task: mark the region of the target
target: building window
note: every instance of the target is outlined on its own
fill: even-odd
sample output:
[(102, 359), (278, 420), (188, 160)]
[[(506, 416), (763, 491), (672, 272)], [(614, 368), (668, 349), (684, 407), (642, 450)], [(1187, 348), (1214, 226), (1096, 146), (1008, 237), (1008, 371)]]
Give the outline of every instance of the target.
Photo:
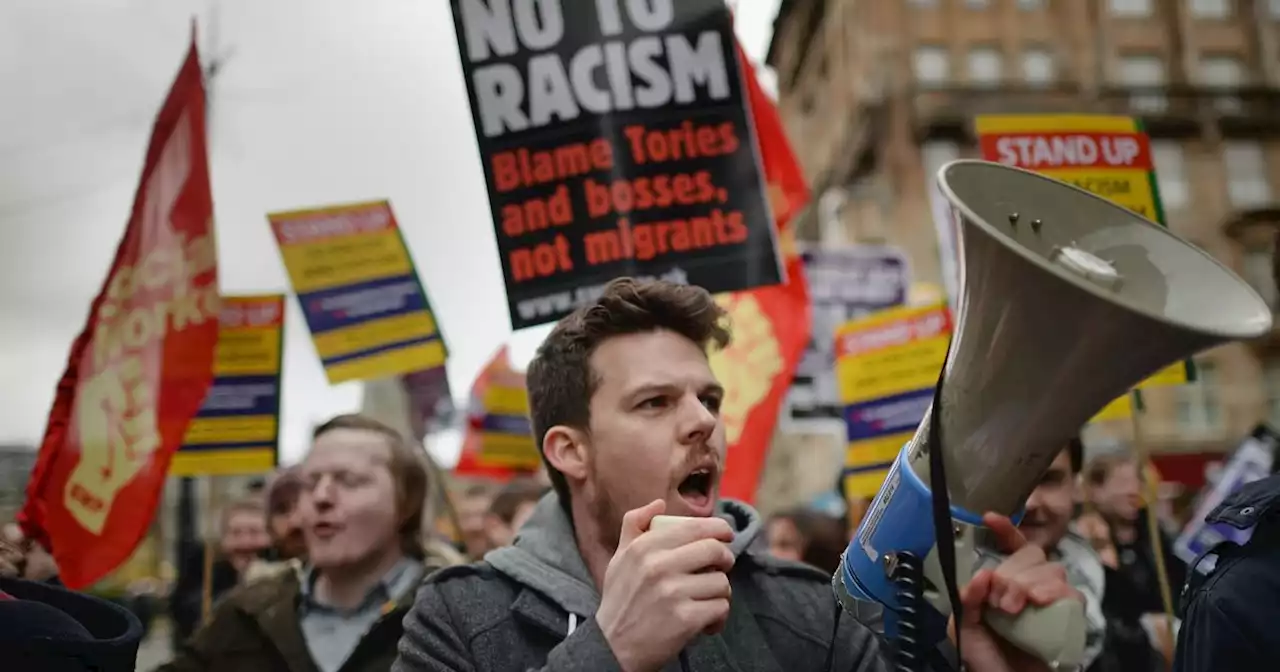
[(1193, 436), (1211, 434), (1220, 431), (1223, 423), (1223, 414), (1219, 398), (1218, 373), (1214, 363), (1206, 360), (1196, 360), (1195, 365), (1198, 380), (1178, 387), (1177, 420), (1180, 429), (1185, 433)]
[(1161, 113), (1167, 108), (1167, 100), (1163, 91), (1166, 80), (1165, 63), (1160, 57), (1152, 55), (1134, 55), (1121, 58), (1120, 65), (1121, 85), (1138, 90), (1130, 97), (1130, 103), (1134, 111), (1141, 113)]
[(1244, 141), (1224, 142), (1223, 160), (1228, 182), (1228, 194), (1231, 204), (1238, 208), (1250, 208), (1265, 205), (1271, 201), (1271, 191), (1266, 161), (1262, 147), (1258, 143)]
[(1203, 85), (1218, 92), (1214, 100), (1215, 106), (1220, 112), (1227, 113), (1238, 112), (1241, 108), (1241, 100), (1233, 94), (1245, 84), (1244, 67), (1240, 59), (1232, 56), (1211, 56), (1201, 59), (1199, 71), (1200, 80)]
[(1269, 13), (1272, 18), (1280, 19), (1280, 0), (1269, 0)]
[(1241, 274), (1244, 278), (1274, 310), (1277, 306), (1277, 290), (1273, 270), (1273, 246), (1252, 246), (1245, 249), (1242, 257)]
[(1017, 4), (1018, 8), (1024, 11), (1036, 11), (1045, 9), (1046, 5), (1046, 0), (1018, 0)]
[(1266, 421), (1274, 427), (1280, 427), (1280, 358), (1271, 357), (1265, 361), (1263, 367), (1264, 392), (1266, 400)]
[(1231, 14), (1231, 4), (1232, 0), (1190, 0), (1190, 12), (1192, 16), (1196, 18), (1217, 19), (1223, 19), (1228, 18)]
[(1151, 145), (1152, 157), (1156, 172), (1161, 201), (1166, 210), (1179, 210), (1186, 207), (1189, 201), (1189, 187), (1186, 175), (1182, 148), (1178, 143), (1166, 141), (1153, 141)]
[(965, 4), (967, 8), (974, 9), (984, 9), (988, 8), (990, 4), (989, 0), (965, 0)]
[(970, 50), (967, 57), (968, 80), (970, 84), (981, 86), (985, 88), (999, 85), (1002, 75), (1002, 65), (1001, 54), (997, 49), (989, 47), (981, 47)]
[(1033, 48), (1024, 52), (1022, 60), (1022, 68), (1024, 80), (1028, 85), (1037, 86), (1044, 86), (1052, 83), (1055, 78), (1055, 71), (1053, 55), (1049, 50), (1041, 48)]
[(910, 4), (917, 7), (937, 7), (938, 3), (938, 0), (910, 0)]
[(948, 54), (945, 48), (933, 46), (917, 47), (914, 56), (914, 71), (917, 82), (924, 85), (933, 86), (940, 86), (946, 83), (950, 76), (950, 67)]
[(1109, 8), (1112, 15), (1118, 17), (1146, 17), (1152, 14), (1152, 0), (1109, 0)]

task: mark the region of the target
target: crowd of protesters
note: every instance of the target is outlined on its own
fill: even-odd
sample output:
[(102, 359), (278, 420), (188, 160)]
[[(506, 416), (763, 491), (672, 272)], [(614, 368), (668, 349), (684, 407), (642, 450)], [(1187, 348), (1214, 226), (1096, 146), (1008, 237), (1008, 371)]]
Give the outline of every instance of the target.
[[(851, 501), (843, 518), (803, 505), (765, 518), (744, 503), (717, 499), (716, 482), (724, 463), (723, 426), (716, 413), (723, 393), (707, 366), (706, 348), (727, 341), (715, 303), (701, 290), (669, 284), (625, 282), (613, 285), (595, 307), (559, 323), (528, 370), (533, 428), (543, 438), (544, 470), (509, 482), (450, 487), (452, 534), (426, 515), (433, 485), (421, 449), (382, 423), (361, 415), (339, 415), (315, 429), (306, 457), (221, 510), (217, 553), (206, 581), (204, 553), (184, 553), (167, 603), (174, 634), (174, 658), (161, 668), (168, 672), (525, 670), (658, 670), (677, 660), (684, 670), (772, 670), (767, 661), (786, 661), (786, 669), (889, 669), (877, 613), (841, 615), (829, 583), (867, 502)], [(1107, 454), (1085, 464), (1083, 444), (1075, 439), (1064, 448), (1031, 495), (1019, 531), (1006, 519), (987, 517), (1020, 573), (998, 571), (973, 580), (962, 595), (967, 607), (997, 606), (992, 590), (1028, 603), (1082, 598), (1088, 615), (1087, 670), (1094, 672), (1167, 670), (1178, 627), (1161, 595), (1179, 594), (1185, 572), (1163, 535), (1153, 544), (1146, 521), (1142, 469), (1129, 457)], [(7, 545), (0, 547), (0, 575), (20, 575), (30, 583), (57, 584), (51, 556), (6, 527)], [(962, 624), (968, 669), (1032, 670), (1000, 647), (981, 645), (991, 637), (978, 620)], [(694, 518), (686, 526), (649, 530), (653, 517), (664, 512)], [(932, 669), (953, 669), (958, 663), (944, 642)], [(137, 634), (132, 626), (110, 638), (89, 638), (84, 650)], [(1161, 587), (1155, 554), (1162, 553), (1168, 585)], [(154, 614), (135, 608), (129, 623), (149, 620)]]

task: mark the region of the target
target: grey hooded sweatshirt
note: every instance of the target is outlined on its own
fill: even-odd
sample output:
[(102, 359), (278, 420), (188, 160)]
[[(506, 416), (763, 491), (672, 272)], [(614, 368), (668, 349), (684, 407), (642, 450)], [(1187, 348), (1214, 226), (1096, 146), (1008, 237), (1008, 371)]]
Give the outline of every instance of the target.
[[(481, 563), (441, 570), (425, 581), (406, 620), (394, 672), (623, 672), (594, 618), (601, 597), (578, 550), (571, 524), (553, 492), (542, 500), (512, 546), (490, 552)], [(857, 618), (841, 615), (827, 575), (814, 568), (769, 557), (757, 542), (762, 526), (759, 515), (746, 504), (725, 499), (718, 510), (737, 532), (731, 547), (738, 559), (729, 575), (733, 592), (730, 615), (722, 634), (696, 637), (683, 651), (688, 672), (890, 672), (879, 637)], [(679, 659), (670, 661), (663, 670), (682, 672)]]

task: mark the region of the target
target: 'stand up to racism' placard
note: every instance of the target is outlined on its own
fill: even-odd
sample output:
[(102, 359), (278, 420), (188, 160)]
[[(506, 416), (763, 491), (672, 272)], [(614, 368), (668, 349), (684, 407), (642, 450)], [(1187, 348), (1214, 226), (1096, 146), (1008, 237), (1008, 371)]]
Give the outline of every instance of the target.
[(272, 470), (277, 463), (284, 306), (284, 295), (223, 296), (213, 381), (201, 408), (188, 427), (183, 444), (172, 460), (169, 474), (177, 476), (238, 475), (262, 473)]
[[(1151, 142), (1137, 120), (1130, 117), (1080, 115), (990, 115), (977, 117), (974, 122), (984, 159), (1031, 170), (1068, 183), (1107, 199), (1161, 225), (1166, 225), (1156, 184), (1155, 168), (1151, 158)], [(1170, 366), (1144, 381), (1139, 388), (1187, 383), (1187, 366), (1179, 363)], [(1130, 397), (1127, 393), (1104, 408), (1094, 419), (1105, 420), (1128, 417), (1132, 412)]]
[(380, 201), (268, 215), (285, 265), (330, 383), (380, 378), (443, 366), (447, 351), (430, 306), (388, 202)]
[(847, 322), (836, 333), (836, 368), (848, 433), (848, 445), (843, 478), (846, 497), (872, 498), (879, 489), (893, 461), (913, 434), (929, 408), (950, 341), (952, 317), (944, 303), (929, 306), (893, 308)]
[(565, 1), (451, 0), (481, 157), (484, 165), (513, 327), (520, 328), (553, 321), (597, 296), (606, 281), (619, 276), (656, 277), (697, 284), (716, 294), (780, 283), (782, 273), (754, 139), (744, 101), (742, 72), (735, 53), (730, 15), (723, 0)]

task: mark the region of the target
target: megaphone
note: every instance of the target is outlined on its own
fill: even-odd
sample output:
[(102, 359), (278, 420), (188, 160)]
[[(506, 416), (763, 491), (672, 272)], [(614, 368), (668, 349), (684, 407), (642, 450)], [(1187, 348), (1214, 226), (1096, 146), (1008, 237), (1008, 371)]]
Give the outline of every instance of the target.
[[(954, 576), (962, 585), (980, 568), (999, 562), (983, 540), (981, 516), (990, 511), (1017, 519), (1031, 492), (1068, 441), (1106, 405), (1160, 369), (1220, 343), (1263, 336), (1272, 328), (1272, 311), (1252, 288), (1215, 259), (1165, 228), (1103, 198), (1038, 173), (987, 161), (959, 160), (942, 166), (936, 178), (959, 226), (960, 286), (951, 343), (933, 404), (911, 440), (904, 446), (845, 552), (834, 582), (837, 595), (850, 611), (867, 600), (882, 605), (886, 635), (896, 637), (909, 626), (918, 644), (935, 645), (943, 639), (950, 609), (937, 537), (955, 537)], [(1061, 670), (1082, 663), (1085, 634), (1084, 606), (1074, 599), (1028, 609), (1016, 618), (989, 611), (985, 623), (1011, 643)], [(944, 471), (952, 528), (934, 525), (933, 471)], [(908, 561), (923, 565), (924, 582), (914, 603), (895, 574)]]

